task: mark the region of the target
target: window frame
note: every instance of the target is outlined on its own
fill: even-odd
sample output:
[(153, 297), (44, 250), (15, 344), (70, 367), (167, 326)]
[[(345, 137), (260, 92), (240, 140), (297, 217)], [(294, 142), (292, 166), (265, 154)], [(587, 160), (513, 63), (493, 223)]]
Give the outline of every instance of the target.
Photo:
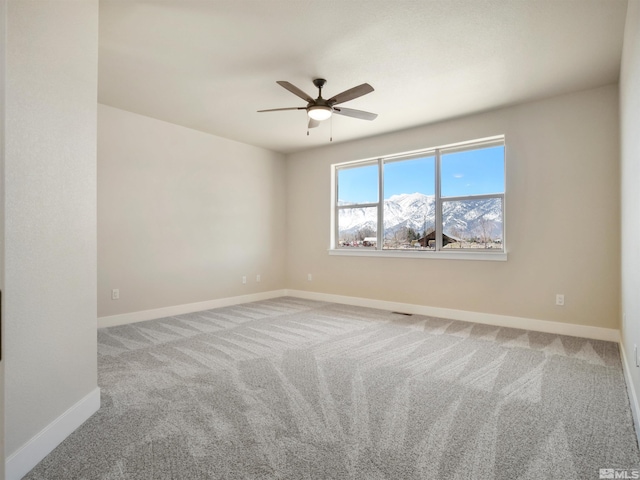
[[(345, 163), (338, 166), (336, 165), (332, 175), (334, 184), (333, 193), (334, 215), (333, 230), (336, 234), (333, 234), (334, 240), (332, 244), (333, 248), (345, 248), (338, 245), (337, 233), (339, 230), (339, 210), (343, 209), (358, 208), (368, 208), (375, 207), (377, 210), (377, 217), (376, 237), (379, 242), (379, 229), (382, 213), (380, 208), (381, 190), (381, 186), (380, 178), (381, 172), (379, 160), (370, 159), (362, 161)], [(345, 206), (338, 205), (338, 189), (339, 185), (337, 179), (339, 170), (363, 167), (373, 165), (377, 165), (378, 171), (378, 201), (373, 203), (369, 202), (365, 203), (350, 204)], [(378, 242), (375, 247), (377, 249)]]
[[(332, 194), (330, 255), (395, 257), (404, 258), (429, 258), (507, 261), (506, 222), (505, 218), (507, 186), (506, 143), (504, 135), (490, 137), (397, 154), (335, 164), (331, 165)], [(435, 250), (420, 250), (384, 249), (384, 165), (389, 163), (427, 157), (433, 156), (435, 165)], [(501, 202), (502, 230), (502, 249), (444, 249), (442, 244), (443, 224), (443, 202), (481, 200), (499, 198)], [(503, 157), (504, 187), (503, 193), (495, 193), (460, 196), (442, 196), (441, 164), (443, 155), (485, 148), (489, 148), (501, 145), (504, 149)], [(346, 205), (338, 206), (338, 174), (340, 170), (378, 164), (378, 202)], [(377, 207), (376, 246), (363, 248), (343, 247), (339, 245), (339, 214), (341, 209), (356, 208), (370, 208)]]

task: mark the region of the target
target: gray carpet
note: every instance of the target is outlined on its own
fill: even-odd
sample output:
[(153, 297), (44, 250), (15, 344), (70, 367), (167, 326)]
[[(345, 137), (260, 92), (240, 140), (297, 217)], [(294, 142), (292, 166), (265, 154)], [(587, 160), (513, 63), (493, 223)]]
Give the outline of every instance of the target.
[(102, 408), (28, 474), (27, 479), (445, 479), (486, 480), (599, 479), (599, 468), (638, 468), (640, 461), (617, 345), (613, 343), (374, 310), (287, 297), (99, 330), (99, 384), (102, 390)]

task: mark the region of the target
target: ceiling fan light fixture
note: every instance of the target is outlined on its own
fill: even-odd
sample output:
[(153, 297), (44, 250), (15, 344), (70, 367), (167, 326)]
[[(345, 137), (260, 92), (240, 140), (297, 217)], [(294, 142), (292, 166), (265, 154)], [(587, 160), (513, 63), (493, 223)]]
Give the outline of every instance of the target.
[(312, 106), (308, 108), (307, 112), (309, 117), (314, 120), (321, 121), (325, 120), (331, 117), (332, 113), (331, 107), (323, 105), (315, 105), (317, 106)]

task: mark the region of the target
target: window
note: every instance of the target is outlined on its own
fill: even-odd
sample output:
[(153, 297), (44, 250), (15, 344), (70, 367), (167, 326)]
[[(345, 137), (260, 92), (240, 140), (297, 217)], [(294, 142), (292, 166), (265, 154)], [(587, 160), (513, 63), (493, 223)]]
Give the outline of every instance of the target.
[(485, 140), (424, 150), (419, 152), (339, 165), (335, 165), (334, 237), (333, 250), (341, 253), (370, 251), (380, 253), (399, 253), (403, 255), (441, 255), (445, 253), (466, 255), (470, 252), (504, 253), (504, 203), (505, 179), (504, 136)]
[(351, 167), (337, 170), (338, 202), (339, 213), (338, 218), (338, 227), (339, 247), (361, 247), (368, 248), (375, 247), (377, 243), (377, 232), (379, 201), (379, 168), (377, 163), (366, 163)]

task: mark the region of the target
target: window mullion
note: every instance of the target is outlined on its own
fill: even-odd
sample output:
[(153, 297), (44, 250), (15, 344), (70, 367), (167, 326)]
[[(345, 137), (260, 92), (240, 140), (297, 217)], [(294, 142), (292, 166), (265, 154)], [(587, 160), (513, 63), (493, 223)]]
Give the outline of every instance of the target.
[(473, 200), (482, 200), (496, 198), (503, 198), (504, 194), (500, 193), (496, 193), (494, 194), (471, 195), (459, 196), (446, 196), (442, 198), (446, 201), (452, 201)]
[(442, 242), (442, 212), (441, 189), (441, 179), (440, 175), (441, 171), (441, 159), (440, 150), (437, 148), (435, 156), (435, 211), (435, 239), (436, 251), (440, 251), (443, 247)]
[(377, 239), (376, 250), (383, 250), (384, 226), (384, 176), (383, 161), (381, 157), (378, 161), (378, 167), (379, 171), (378, 178), (379, 182), (378, 189), (378, 212)]
[(338, 174), (338, 170), (334, 169), (333, 173), (334, 185), (334, 243), (333, 248), (340, 248), (339, 237), (339, 218), (338, 195), (338, 189), (339, 187), (337, 178)]
[(374, 203), (361, 203), (355, 204), (357, 203), (351, 204), (343, 205), (339, 205), (336, 207), (340, 210), (341, 209), (364, 208), (371, 207), (378, 207), (378, 203)]

